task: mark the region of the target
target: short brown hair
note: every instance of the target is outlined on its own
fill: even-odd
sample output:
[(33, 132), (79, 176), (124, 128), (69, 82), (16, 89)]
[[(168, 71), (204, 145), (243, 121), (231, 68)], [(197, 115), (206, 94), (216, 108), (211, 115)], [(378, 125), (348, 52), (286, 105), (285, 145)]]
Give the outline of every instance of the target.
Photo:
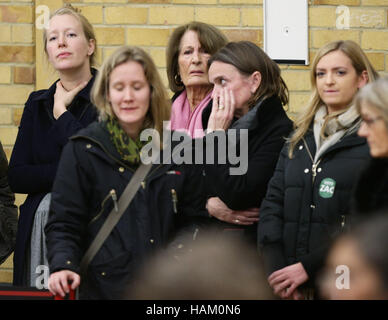
[[(66, 5), (59, 9), (50, 15), (50, 21), (54, 16), (61, 15), (70, 15), (74, 17), (81, 23), (84, 34), (88, 42), (91, 40), (94, 40), (95, 48), (93, 54), (89, 58), (90, 66), (96, 65), (97, 45), (97, 40), (94, 31), (93, 27), (84, 15), (82, 15), (79, 9), (75, 8), (70, 4), (66, 4)], [(47, 41), (47, 35), (45, 30), (43, 36), (44, 50), (47, 56), (47, 47), (46, 49)]]
[(132, 46), (122, 46), (116, 50), (113, 54), (106, 59), (100, 69), (92, 89), (91, 96), (92, 101), (98, 110), (101, 120), (105, 120), (109, 117), (113, 117), (112, 109), (108, 100), (110, 75), (116, 67), (127, 62), (133, 61), (138, 63), (143, 67), (144, 73), (151, 90), (150, 106), (142, 129), (153, 128), (157, 130), (162, 137), (163, 129), (163, 121), (168, 121), (170, 117), (170, 104), (167, 93), (157, 69), (152, 59), (143, 49)]
[(251, 107), (261, 98), (269, 98), (275, 95), (279, 97), (283, 105), (288, 104), (288, 88), (281, 76), (281, 72), (279, 67), (263, 50), (253, 43), (248, 41), (241, 41), (237, 42), (230, 42), (210, 58), (208, 62), (208, 68), (215, 61), (219, 61), (228, 64), (233, 65), (241, 74), (249, 76), (256, 71), (260, 72), (262, 80), (259, 87), (249, 101), (249, 106)]
[(220, 30), (213, 26), (202, 22), (191, 22), (175, 29), (172, 34), (169, 40), (166, 52), (167, 66), (167, 74), (169, 83), (169, 87), (174, 93), (183, 90), (184, 86), (181, 81), (177, 81), (177, 77), (179, 73), (178, 56), (179, 56), (181, 39), (187, 31), (193, 31), (197, 33), (201, 45), (206, 52), (212, 55), (218, 50), (227, 44), (228, 40), (224, 34)]

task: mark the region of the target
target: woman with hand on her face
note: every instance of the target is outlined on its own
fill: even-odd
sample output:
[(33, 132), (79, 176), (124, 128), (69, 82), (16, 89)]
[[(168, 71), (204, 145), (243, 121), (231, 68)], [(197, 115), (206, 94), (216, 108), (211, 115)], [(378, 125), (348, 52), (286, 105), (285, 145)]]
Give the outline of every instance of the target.
[[(259, 214), (258, 209), (266, 192), (268, 182), (272, 176), (281, 149), (287, 136), (292, 131), (292, 124), (282, 107), (288, 103), (288, 89), (281, 76), (279, 67), (256, 45), (247, 41), (229, 43), (209, 59), (209, 81), (214, 84), (213, 99), (205, 140), (207, 149), (215, 136), (224, 135), (227, 146), (218, 141), (218, 145), (214, 148), (215, 158), (215, 164), (210, 163), (205, 165), (206, 181), (208, 199), (207, 208), (210, 215), (217, 219), (212, 219), (212, 224), (224, 231), (228, 230), (230, 234), (236, 234), (256, 246), (256, 233)], [(233, 149), (240, 154), (240, 171), (230, 173), (239, 166), (232, 163), (231, 159), (222, 159), (222, 155), (219, 150)], [(248, 134), (247, 139), (243, 137), (242, 130), (246, 130)], [(245, 156), (243, 149), (248, 150)], [(233, 134), (236, 138), (233, 142)]]
[(17, 137), (10, 161), (8, 174), (9, 184), (13, 192), (28, 194), (27, 199), (20, 208), (20, 213), (14, 259), (14, 285), (35, 286), (36, 270), (37, 265), (47, 265), (43, 228), (47, 218), (50, 201), (50, 194), (62, 150), (69, 138), (82, 128), (96, 120), (97, 114), (89, 95), (97, 71), (91, 68), (95, 61), (96, 41), (93, 28), (86, 18), (75, 9), (68, 5), (54, 12), (49, 21), (49, 27), (44, 32), (44, 50), (50, 63), (59, 74), (59, 78), (49, 89), (32, 92), (27, 100), (23, 113)]
[(359, 46), (351, 41), (335, 41), (324, 46), (317, 53), (313, 62), (310, 77), (313, 90), (309, 104), (306, 109), (295, 122), (295, 130), (282, 150), (274, 175), (270, 181), (267, 194), (260, 208), (260, 219), (258, 229), (258, 237), (269, 276), (268, 281), (277, 296), (290, 299), (308, 299), (314, 296), (316, 273), (322, 266), (330, 243), (334, 236), (347, 226), (351, 191), (358, 170), (368, 159), (368, 146), (365, 140), (357, 135), (361, 120), (360, 115), (355, 106), (353, 100), (358, 90), (379, 76)]
[(80, 297), (86, 299), (114, 299), (123, 298), (122, 294), (145, 259), (174, 239), (178, 228), (190, 222), (190, 217), (197, 215), (203, 202), (201, 198), (201, 176), (196, 173), (193, 165), (157, 164), (153, 165), (141, 184), (131, 202), (90, 263), (87, 268), (81, 262), (87, 249), (93, 242), (112, 209), (118, 211), (123, 190), (132, 179), (141, 162), (142, 148), (150, 142), (139, 139), (143, 130), (152, 129), (161, 136), (163, 129), (163, 121), (168, 121), (170, 114), (170, 106), (167, 94), (155, 65), (147, 53), (139, 48), (125, 46), (117, 50), (106, 60), (101, 68), (92, 92), (92, 98), (100, 114), (100, 120), (75, 135), (64, 149), (53, 188), (49, 220), (45, 228), (50, 269), (49, 288), (51, 292), (62, 296), (71, 289), (75, 289), (81, 284)]
[(362, 120), (361, 125), (358, 131), (358, 135), (367, 139), (372, 158), (368, 163), (362, 172), (357, 183), (353, 196), (353, 207), (354, 211), (364, 218), (368, 218), (371, 213), (385, 209), (388, 210), (388, 78), (382, 78), (375, 82), (367, 85), (360, 91), (356, 98), (355, 103), (357, 109), (361, 115)]
[(220, 30), (213, 26), (200, 22), (191, 22), (175, 29), (170, 38), (167, 48), (167, 72), (169, 83), (169, 87), (174, 94), (171, 115), (171, 130), (185, 130), (191, 137), (196, 138), (204, 136), (202, 118), (203, 110), (209, 105), (211, 105), (211, 93), (213, 89), (213, 85), (209, 82), (208, 73), (207, 62), (211, 55), (226, 44), (227, 40)]

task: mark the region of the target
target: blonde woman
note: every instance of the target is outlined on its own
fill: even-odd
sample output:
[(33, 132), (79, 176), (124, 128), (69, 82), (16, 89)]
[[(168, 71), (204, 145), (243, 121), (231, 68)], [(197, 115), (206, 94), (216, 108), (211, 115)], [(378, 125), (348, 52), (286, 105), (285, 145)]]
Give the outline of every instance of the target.
[(313, 297), (316, 273), (323, 263), (331, 238), (347, 225), (351, 189), (355, 181), (356, 173), (369, 157), (368, 145), (365, 140), (356, 134), (362, 120), (353, 102), (353, 98), (362, 87), (376, 79), (378, 75), (359, 46), (351, 41), (336, 41), (326, 45), (318, 51), (312, 65), (311, 73), (312, 95), (308, 106), (295, 123), (295, 129), (281, 153), (274, 175), (270, 181), (266, 197), (261, 206), (258, 232), (259, 244), (261, 245), (269, 276), (268, 280), (275, 293), (282, 298), (300, 299)]
[(140, 150), (149, 142), (140, 140), (140, 135), (143, 129), (154, 129), (162, 134), (163, 122), (169, 120), (170, 108), (168, 97), (155, 65), (147, 53), (140, 48), (125, 46), (114, 52), (103, 64), (92, 92), (92, 98), (100, 114), (100, 121), (83, 130), (70, 140), (63, 153), (53, 189), (49, 220), (46, 229), (50, 271), (49, 288), (52, 293), (64, 296), (70, 288), (75, 289), (80, 285), (81, 299), (113, 299), (121, 298), (124, 290), (143, 261), (159, 248), (163, 247), (174, 237), (176, 229), (198, 213), (203, 204), (199, 201), (201, 189), (200, 181), (192, 166), (169, 164), (154, 165), (119, 221), (91, 262), (85, 274), (80, 274), (80, 261), (110, 212), (117, 204), (118, 200), (140, 163)]
[(35, 286), (35, 279), (42, 274), (36, 272), (36, 266), (47, 264), (43, 227), (47, 220), (48, 210), (50, 202), (50, 194), (62, 150), (68, 138), (97, 119), (97, 114), (94, 107), (90, 101), (90, 93), (97, 70), (92, 68), (94, 64), (96, 48), (96, 39), (93, 28), (86, 18), (71, 6), (68, 5), (54, 12), (50, 19), (48, 28), (44, 33), (44, 50), (49, 61), (60, 77), (49, 89), (32, 92), (27, 100), (22, 116), (18, 134), (10, 161), (8, 177), (11, 189), (16, 193), (23, 193), (28, 195), (26, 200), (20, 208), (20, 213), (14, 259), (14, 285)]

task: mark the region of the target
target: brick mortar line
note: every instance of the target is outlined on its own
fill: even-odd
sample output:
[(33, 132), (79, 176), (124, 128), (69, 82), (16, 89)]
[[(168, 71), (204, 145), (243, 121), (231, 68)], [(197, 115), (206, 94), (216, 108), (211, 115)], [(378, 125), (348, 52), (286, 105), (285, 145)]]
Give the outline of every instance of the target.
[(35, 6), (35, 4), (31, 2), (32, 3), (24, 2), (2, 2), (1, 1), (0, 6), (7, 6), (5, 5), (9, 6), (11, 5), (13, 7), (25, 7), (34, 8)]
[[(19, 46), (19, 44), (16, 46), (31, 47), (35, 47), (35, 44), (31, 45), (31, 43), (21, 43)], [(0, 43), (0, 46), (15, 46), (15, 43), (7, 42), (2, 42), (4, 43)]]
[(388, 29), (386, 26), (380, 27), (351, 27), (348, 29), (337, 29), (334, 24), (334, 27), (329, 27), (313, 26), (309, 27), (309, 31), (323, 30), (328, 31), (364, 31), (366, 28), (367, 30), (366, 31), (375, 30), (378, 32), (382, 32), (380, 31), (387, 32), (388, 34)]
[[(135, 8), (161, 8), (166, 7), (170, 8), (179, 7), (195, 7), (193, 8), (202, 7), (221, 7), (252, 8), (263, 8), (263, 5), (258, 5), (250, 3), (251, 4), (244, 4), (240, 5), (235, 3), (226, 4), (196, 4), (192, 3), (192, 4), (188, 3), (170, 4), (150, 4), (142, 3), (144, 4), (128, 5), (126, 7)], [(107, 4), (96, 6), (98, 5), (90, 5), (87, 3), (81, 3), (79, 4), (72, 4), (76, 7), (82, 10), (82, 8), (87, 7), (100, 7), (104, 10), (110, 8), (120, 8), (126, 6), (123, 4)]]
[(33, 42), (17, 42), (7, 43), (3, 42), (5, 43), (0, 43), (0, 47), (3, 46), (22, 46), (22, 44), (31, 45), (35, 43)]
[(22, 25), (34, 26), (35, 23), (33, 22), (12, 22), (0, 21), (0, 26), (4, 25), (9, 26), (17, 25), (21, 25), (24, 26)]
[(18, 67), (24, 67), (22, 66), (28, 67), (30, 67), (35, 64), (22, 63), (10, 62), (0, 62), (0, 65), (3, 66), (15, 66), (16, 63)]
[[(158, 24), (152, 24), (148, 25), (142, 24), (128, 24), (124, 25), (120, 24), (112, 24), (104, 25), (100, 24), (98, 25), (94, 25), (94, 28), (106, 29), (109, 28), (123, 28), (144, 29), (150, 29), (148, 30), (154, 29), (171, 30), (176, 28), (180, 26), (180, 24), (175, 25), (167, 25), (169, 26)], [(229, 26), (225, 25), (215, 25), (217, 28), (221, 30), (226, 29), (231, 30), (229, 29), (233, 28), (233, 30), (238, 30), (243, 29), (241, 30), (250, 29), (248, 30), (255, 29), (260, 30), (264, 28), (263, 26), (239, 26), (233, 25)], [(198, 20), (193, 20), (196, 21), (200, 21)]]

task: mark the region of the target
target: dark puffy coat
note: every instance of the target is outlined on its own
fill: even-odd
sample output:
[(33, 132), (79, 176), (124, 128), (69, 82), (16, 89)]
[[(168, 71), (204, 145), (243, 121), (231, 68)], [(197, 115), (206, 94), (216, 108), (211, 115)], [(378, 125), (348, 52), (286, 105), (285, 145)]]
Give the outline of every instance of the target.
[(358, 136), (356, 132), (346, 136), (330, 148), (323, 154), (317, 167), (312, 167), (316, 147), (312, 129), (310, 129), (303, 140), (295, 147), (293, 159), (288, 158), (288, 144), (283, 147), (274, 175), (269, 184), (268, 191), (260, 209), (260, 220), (258, 226), (258, 237), (262, 250), (269, 274), (284, 267), (298, 262), (302, 263), (311, 281), (307, 285), (311, 287), (315, 279), (316, 273), (323, 264), (330, 242), (349, 222), (350, 200), (352, 187), (356, 181), (357, 173), (369, 158), (369, 149), (365, 139)]
[[(247, 172), (242, 175), (231, 175), (229, 170), (231, 166), (228, 162), (224, 165), (205, 165), (207, 193), (208, 197), (217, 196), (230, 208), (234, 210), (241, 210), (256, 207), (260, 207), (261, 202), (266, 193), (268, 183), (273, 174), (279, 155), (281, 149), (284, 144), (286, 138), (292, 130), (292, 122), (287, 116), (278, 97), (271, 97), (258, 104), (254, 107), (244, 116), (236, 121), (231, 125), (230, 129), (248, 129), (248, 165)], [(213, 219), (213, 223), (217, 224), (222, 228), (238, 228), (244, 230), (245, 234), (256, 244), (256, 237), (257, 225), (246, 227), (241, 227)], [(204, 113), (210, 115), (207, 109)]]
[(56, 121), (53, 116), (54, 95), (56, 88), (56, 81), (49, 89), (32, 92), (27, 100), (20, 123), (19, 130), (10, 161), (8, 174), (9, 184), (13, 192), (28, 194), (26, 201), (20, 207), (20, 213), (14, 259), (14, 285), (26, 285), (25, 273), (26, 269), (27, 248), (29, 244), (35, 212), (44, 195), (50, 192), (53, 184), (62, 150), (68, 139), (78, 131), (97, 119), (97, 111), (90, 101), (90, 93), (96, 74), (96, 70), (92, 69), (93, 77), (84, 89), (77, 94), (67, 112), (63, 113)]
[(15, 197), (8, 184), (7, 172), (8, 170), (8, 162), (4, 150), (0, 141), (0, 264), (4, 262), (14, 249), (16, 239), (17, 223), (18, 219), (17, 212), (17, 208), (14, 203)]
[(366, 218), (371, 214), (377, 213), (384, 210), (388, 213), (388, 159), (386, 158), (378, 159), (380, 158), (372, 158), (363, 170), (358, 180), (353, 194), (352, 203), (352, 207), (355, 213), (358, 214), (360, 219)]
[[(173, 238), (177, 229), (191, 223), (195, 216), (201, 215), (200, 208), (204, 207), (201, 198), (201, 181), (194, 165), (159, 164), (153, 167), (124, 214), (90, 264), (86, 276), (81, 276), (81, 297), (89, 299), (101, 299), (120, 298), (136, 271), (155, 250), (166, 246)], [(79, 272), (80, 261), (114, 205), (113, 189), (118, 200), (131, 178), (135, 170), (121, 160), (110, 139), (109, 134), (101, 123), (95, 123), (75, 135), (64, 149), (53, 189), (49, 220), (45, 229), (47, 238), (48, 258), (51, 273), (65, 269)]]

